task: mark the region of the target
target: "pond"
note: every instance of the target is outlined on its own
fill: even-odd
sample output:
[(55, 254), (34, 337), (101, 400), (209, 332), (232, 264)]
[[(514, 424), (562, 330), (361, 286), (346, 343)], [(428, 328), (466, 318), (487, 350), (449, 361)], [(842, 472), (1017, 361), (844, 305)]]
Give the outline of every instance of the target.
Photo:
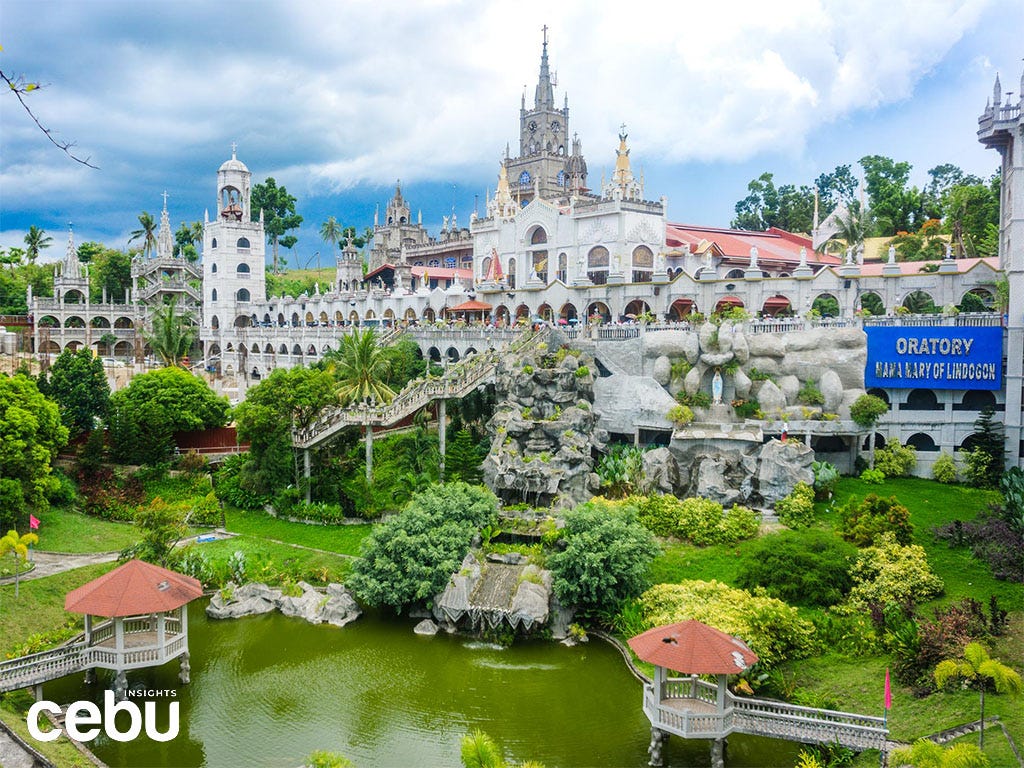
[[(646, 766), (649, 725), (640, 708), (641, 690), (616, 650), (600, 639), (571, 649), (549, 642), (521, 642), (507, 649), (456, 636), (414, 636), (412, 620), (369, 614), (341, 630), (275, 614), (227, 621), (207, 620), (204, 600), (189, 606), (192, 683), (182, 686), (177, 679), (178, 662), (129, 674), (129, 685), (176, 690), (180, 708), (180, 735), (166, 744), (143, 737), (125, 745), (100, 736), (91, 746), (108, 765), (129, 767), (298, 768), (311, 751), (323, 749), (343, 753), (359, 768), (382, 766), (459, 766), (459, 740), (468, 731), (479, 727), (499, 742), (508, 760), (537, 760), (549, 768), (580, 766)], [(729, 739), (728, 766), (793, 766), (798, 745), (736, 735)], [(100, 672), (98, 685), (86, 686), (78, 675), (45, 685), (45, 697), (63, 703), (86, 698), (102, 704), (103, 683), (110, 684), (109, 673)], [(710, 763), (708, 742), (671, 739), (667, 752), (670, 766), (706, 766)], [(156, 710), (165, 715), (168, 707), (161, 703)]]

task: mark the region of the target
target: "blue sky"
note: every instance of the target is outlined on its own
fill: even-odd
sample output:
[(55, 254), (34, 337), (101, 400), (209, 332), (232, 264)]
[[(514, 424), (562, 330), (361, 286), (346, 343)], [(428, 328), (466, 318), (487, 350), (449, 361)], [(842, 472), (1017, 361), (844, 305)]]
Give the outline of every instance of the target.
[(613, 165), (618, 126), (626, 123), (634, 166), (644, 169), (648, 198), (667, 197), (671, 221), (726, 227), (748, 181), (767, 169), (781, 183), (810, 184), (817, 175), (872, 153), (912, 162), (914, 183), (924, 185), (927, 169), (947, 161), (987, 177), (998, 160), (975, 141), (976, 122), (998, 69), (1006, 92), (1020, 90), (1024, 4), (1019, 0), (723, 0), (715, 4), (644, 2), (489, 3), (439, 0), (415, 4), (390, 0), (307, 3), (267, 2), (134, 2), (127, 0), (0, 0), (0, 69), (46, 85), (27, 98), (40, 120), (102, 169), (80, 167), (49, 144), (9, 94), (0, 93), (0, 246), (19, 245), (29, 225), (41, 226), (55, 238), (47, 258), (59, 257), (70, 221), (77, 237), (123, 248), (141, 210), (158, 213), (166, 189), (172, 226), (200, 219), (215, 203), (215, 173), (234, 141), (258, 183), (271, 175), (294, 195), (305, 221), (292, 262), (308, 263), (323, 246), (316, 231), (329, 214), (362, 229), (401, 177), (407, 199), (434, 232), (453, 207), (461, 224), (494, 184), (505, 143), (517, 144), (519, 99), (526, 85), (530, 104), (538, 71), (542, 24), (549, 25), (551, 65), (558, 73), (557, 99), (568, 93), (571, 128), (582, 140), (594, 188)]

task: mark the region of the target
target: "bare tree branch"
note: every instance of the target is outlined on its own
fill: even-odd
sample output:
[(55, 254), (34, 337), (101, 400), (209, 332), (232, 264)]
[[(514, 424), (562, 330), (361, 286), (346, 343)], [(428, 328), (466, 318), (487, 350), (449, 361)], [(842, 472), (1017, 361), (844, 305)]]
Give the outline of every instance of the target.
[(70, 149), (76, 145), (70, 142), (59, 142), (53, 136), (50, 129), (46, 128), (36, 116), (23, 98), (23, 94), (40, 88), (39, 84), (25, 82), (23, 78), (19, 77), (13, 80), (0, 69), (0, 78), (5, 81), (32, 120), (52, 144), (65, 153), (73, 160), (90, 168), (99, 169), (99, 167), (89, 162), (90, 158), (83, 159), (75, 155)]

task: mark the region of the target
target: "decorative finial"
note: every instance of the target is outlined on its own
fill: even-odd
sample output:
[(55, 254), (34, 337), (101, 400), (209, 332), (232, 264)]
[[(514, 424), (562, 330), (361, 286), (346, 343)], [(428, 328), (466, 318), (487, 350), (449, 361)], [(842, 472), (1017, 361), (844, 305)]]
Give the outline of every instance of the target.
[(236, 159), (236, 154), (237, 144), (234, 140), (231, 144), (232, 156), (232, 160)]
[(547, 37), (547, 32), (548, 28), (546, 24), (542, 26), (543, 38), (543, 46), (546, 51), (547, 42), (548, 44)]
[(166, 190), (162, 193), (163, 201), (163, 206), (165, 212), (167, 209), (167, 200), (169, 196)]
[(620, 132), (619, 136), (620, 140), (625, 140), (628, 135), (626, 132), (626, 124), (622, 123), (620, 128)]

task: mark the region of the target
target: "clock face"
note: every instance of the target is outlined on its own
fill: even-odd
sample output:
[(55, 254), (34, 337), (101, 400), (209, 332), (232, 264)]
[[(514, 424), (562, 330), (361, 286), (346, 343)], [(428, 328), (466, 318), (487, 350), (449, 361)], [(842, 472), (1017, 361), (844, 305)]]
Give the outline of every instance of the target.
[(537, 122), (535, 121), (531, 121), (528, 125), (528, 127), (531, 132), (535, 132), (538, 126)]
[(560, 125), (557, 121), (553, 121), (550, 126), (552, 131), (557, 133), (560, 129)]
[(523, 171), (520, 176), (519, 183), (522, 185), (529, 185), (531, 181), (531, 177), (528, 171)]

